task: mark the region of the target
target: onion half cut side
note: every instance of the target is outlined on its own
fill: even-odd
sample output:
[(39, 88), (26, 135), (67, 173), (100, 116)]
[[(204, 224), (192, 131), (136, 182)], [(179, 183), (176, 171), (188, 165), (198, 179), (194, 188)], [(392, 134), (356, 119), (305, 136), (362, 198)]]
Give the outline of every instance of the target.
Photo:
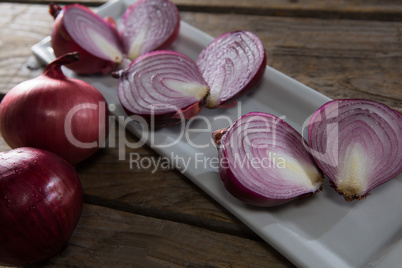
[(372, 189), (388, 181), (399, 174), (402, 169), (402, 117), (400, 113), (383, 104), (374, 101), (358, 99), (345, 99), (332, 101), (325, 104), (314, 113), (309, 123), (308, 138), (312, 154), (323, 172), (328, 176), (337, 192), (343, 196), (348, 201), (365, 198)]
[(167, 49), (174, 41), (178, 36), (180, 25), (180, 15), (176, 6), (170, 0), (139, 0), (130, 6), (123, 15), (122, 20), (121, 34), (124, 47), (124, 53), (132, 60), (136, 59), (139, 56), (155, 50)]
[(204, 80), (195, 62), (188, 57), (177, 52), (160, 50), (148, 53), (139, 57), (131, 63), (129, 67), (112, 75), (119, 78), (118, 89), (118, 97), (121, 104), (129, 115), (138, 115), (145, 119), (148, 123), (153, 123), (157, 126), (166, 126), (179, 123), (185, 119), (189, 119), (197, 115), (204, 106), (209, 95), (209, 88), (207, 84)]
[(260, 39), (253, 33), (246, 31), (236, 31), (223, 34), (217, 38), (204, 49), (199, 56), (196, 62), (211, 89), (211, 95), (207, 105), (209, 109), (221, 106), (226, 106), (235, 101), (240, 97), (250, 91), (259, 83), (262, 78), (266, 68), (266, 55), (264, 47)]
[(253, 112), (240, 117), (229, 129), (213, 133), (213, 137), (218, 146), (219, 154), (219, 174), (224, 186), (233, 196), (250, 205), (265, 207), (277, 206), (288, 202), (298, 197), (307, 196), (320, 190), (323, 182), (323, 176), (307, 149), (307, 144), (300, 134), (282, 119), (268, 113)]
[(51, 45), (54, 51), (55, 56), (59, 57), (67, 53), (75, 52), (79, 52), (80, 56), (80, 60), (76, 63), (68, 65), (68, 68), (80, 74), (91, 74), (100, 73), (105, 74), (109, 73), (119, 64), (123, 61), (122, 45), (119, 34), (114, 23), (105, 20), (93, 12), (87, 7), (77, 4), (68, 5), (62, 8), (51, 3), (49, 7), (51, 14), (55, 19), (51, 37)]

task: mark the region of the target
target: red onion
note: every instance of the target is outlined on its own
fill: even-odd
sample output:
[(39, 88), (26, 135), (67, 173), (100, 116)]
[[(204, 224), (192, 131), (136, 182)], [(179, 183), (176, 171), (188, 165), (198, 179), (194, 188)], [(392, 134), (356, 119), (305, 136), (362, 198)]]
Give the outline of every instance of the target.
[(62, 8), (51, 3), (50, 6), (50, 12), (55, 19), (55, 21), (51, 37), (51, 44), (55, 55), (58, 57), (67, 53), (76, 51), (80, 53), (81, 59), (76, 63), (71, 64), (67, 67), (80, 74), (108, 73), (123, 60), (122, 46), (119, 34), (114, 23), (110, 23), (110, 18), (106, 21), (86, 7), (78, 4), (69, 5)]
[(233, 196), (250, 205), (266, 207), (280, 205), (302, 196), (306, 196), (319, 190), (323, 181), (323, 177), (314, 160), (306, 148), (306, 143), (300, 134), (286, 122), (277, 117), (270, 114), (257, 112), (246, 114), (239, 119), (228, 129), (213, 133), (213, 137), (218, 146), (220, 163), (219, 168), (220, 177), (225, 187)]
[(60, 157), (50, 152), (39, 149), (29, 148), (20, 148), (0, 153), (0, 242), (0, 265), (24, 265), (46, 260), (54, 256), (66, 246), (77, 224), (81, 214), (83, 200), (81, 183), (73, 167)]
[(365, 198), (372, 189), (388, 181), (400, 173), (402, 169), (402, 117), (400, 113), (380, 103), (368, 100), (357, 99), (333, 100), (325, 104), (314, 113), (310, 121), (308, 137), (313, 156), (320, 167), (332, 182), (338, 193), (344, 196), (347, 201)]
[(264, 74), (266, 66), (266, 54), (261, 40), (253, 33), (246, 31), (237, 31), (235, 32), (225, 33), (217, 38), (204, 49), (199, 56), (196, 62), (211, 89), (211, 95), (207, 104), (209, 108), (213, 108), (229, 104), (248, 92), (253, 89), (262, 78)]
[(65, 77), (61, 70), (61, 65), (78, 61), (78, 53), (71, 53), (63, 56), (50, 63), (39, 77), (19, 84), (9, 91), (3, 99), (0, 105), (0, 132), (4, 139), (12, 148), (23, 147), (33, 147), (45, 149), (54, 152), (72, 164), (79, 163), (97, 151), (107, 135), (107, 112), (107, 105), (103, 96), (96, 88), (83, 81)]
[(180, 26), (180, 15), (176, 6), (170, 0), (139, 0), (130, 6), (123, 15), (121, 32), (124, 48), (124, 52), (132, 60), (136, 59), (139, 56), (151, 51), (165, 49), (171, 45), (178, 35)]
[(202, 76), (195, 62), (186, 56), (177, 52), (161, 50), (148, 53), (139, 57), (131, 63), (127, 69), (114, 73), (114, 77), (119, 77), (118, 92), (118, 96), (121, 103), (129, 115), (138, 115), (142, 117), (148, 122), (154, 120), (155, 126), (162, 126), (169, 125), (180, 122), (183, 119), (188, 119), (197, 115), (204, 105), (209, 94), (209, 88)]

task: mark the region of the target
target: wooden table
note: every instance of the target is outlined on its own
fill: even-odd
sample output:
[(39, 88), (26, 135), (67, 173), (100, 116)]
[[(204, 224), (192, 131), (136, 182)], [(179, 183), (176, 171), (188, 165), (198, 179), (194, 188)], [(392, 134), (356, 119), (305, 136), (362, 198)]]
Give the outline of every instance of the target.
[[(181, 267), (292, 267), (292, 263), (265, 242), (177, 171), (173, 170), (159, 170), (153, 173), (148, 170), (130, 168), (128, 160), (118, 161), (118, 148), (105, 148), (76, 168), (81, 178), (84, 190), (84, 207), (82, 216), (67, 249), (46, 264), (50, 267), (84, 266), (89, 267)], [(215, 0), (175, 0), (183, 20), (215, 37), (224, 32), (242, 29), (255, 32), (262, 40), (266, 49), (269, 65), (332, 98), (365, 98), (382, 102), (402, 113), (402, 1), (385, 0), (326, 1), (314, 0), (247, 0), (243, 1)], [(30, 47), (50, 33), (53, 21), (48, 12), (47, 2), (38, 0), (20, 2), (12, 1), (0, 3), (0, 91), (2, 96), (16, 84), (40, 74), (43, 69), (33, 56)], [(137, 153), (142, 157), (159, 157), (151, 148), (143, 147), (139, 149), (125, 148), (126, 154)], [(82, 3), (92, 6), (101, 5), (102, 1), (83, 0)], [(1, 139), (0, 148), (4, 151), (11, 149)], [(127, 131), (125, 136), (132, 141), (136, 139)]]

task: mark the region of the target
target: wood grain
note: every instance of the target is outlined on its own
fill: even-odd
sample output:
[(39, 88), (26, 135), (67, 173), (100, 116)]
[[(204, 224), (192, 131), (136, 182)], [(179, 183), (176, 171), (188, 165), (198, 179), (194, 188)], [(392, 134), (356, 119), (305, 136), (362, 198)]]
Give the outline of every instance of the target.
[(179, 223), (146, 217), (93, 205), (85, 205), (80, 221), (69, 243), (68, 247), (55, 258), (46, 263), (46, 267), (142, 267), (146, 268), (153, 267), (275, 267), (295, 267), (285, 259), (266, 243), (214, 232), (201, 228)]
[(210, 0), (206, 1), (202, 0), (175, 0), (174, 3), (183, 11), (190, 11), (214, 13), (231, 13), (270, 16), (295, 17), (332, 19), (381, 20), (402, 20), (400, 15), (402, 10), (402, 3), (395, 1), (351, 1), (343, 0), (331, 1), (309, 0), (276, 0), (272, 1), (256, 0), (233, 1), (231, 0)]
[[(172, 0), (173, 3), (177, 5), (180, 11), (204, 12), (209, 13), (231, 13), (255, 15), (270, 16), (301, 17), (332, 19), (346, 19), (369, 20), (402, 21), (402, 2), (399, 0), (371, 0), (367, 1), (363, 0), (337, 0), (333, 1), (329, 0), (272, 0), (268, 1), (264, 0)], [(78, 1), (70, 0), (56, 0), (52, 2), (63, 4), (69, 4), (77, 2), (92, 6), (98, 6), (106, 2), (105, 0), (82, 0)], [(46, 0), (20, 0), (12, 2), (22, 2), (48, 4)]]
[[(87, 161), (77, 167), (82, 182), (87, 203), (97, 204), (138, 214), (200, 226), (211, 230), (258, 239), (246, 226), (241, 223), (218, 204), (177, 171), (171, 168), (159, 168), (150, 161), (161, 159), (158, 155), (149, 148), (145, 146), (137, 149), (133, 149), (126, 146), (112, 146), (108, 145)], [(115, 126), (115, 137), (114, 144), (118, 144), (119, 140), (123, 139), (132, 144), (138, 142), (137, 138), (127, 131)], [(129, 159), (144, 159), (144, 165), (136, 164)], [(124, 152), (124, 159), (117, 160), (122, 157), (118, 155)], [(119, 136), (119, 132), (123, 132), (125, 137)]]
[(38, 42), (46, 36), (50, 34), (53, 20), (48, 14), (46, 7), (41, 5), (35, 5), (0, 3), (0, 90), (0, 94), (4, 94), (17, 84), (28, 79), (38, 76), (43, 69), (37, 68), (34, 71), (31, 67), (35, 68), (37, 64), (30, 49), (31, 46)]

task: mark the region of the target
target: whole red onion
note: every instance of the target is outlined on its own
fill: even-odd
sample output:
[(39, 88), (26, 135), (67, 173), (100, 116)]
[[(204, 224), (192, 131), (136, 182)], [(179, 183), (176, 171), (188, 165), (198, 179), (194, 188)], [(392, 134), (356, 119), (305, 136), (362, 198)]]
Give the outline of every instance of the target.
[(21, 265), (33, 263), (45, 260), (54, 256), (66, 246), (79, 220), (82, 209), (83, 197), (81, 184), (77, 173), (69, 163), (53, 153), (39, 149), (25, 147), (0, 153), (0, 265)]
[(73, 165), (82, 161), (97, 151), (107, 134), (107, 117), (108, 113), (106, 101), (103, 96), (96, 88), (81, 80), (68, 78), (61, 72), (61, 66), (77, 61), (78, 53), (71, 53), (63, 56), (48, 65), (39, 77), (19, 84), (9, 91), (3, 99), (0, 105), (0, 132), (4, 139), (12, 148), (23, 147), (34, 147), (52, 151), (65, 159)]

